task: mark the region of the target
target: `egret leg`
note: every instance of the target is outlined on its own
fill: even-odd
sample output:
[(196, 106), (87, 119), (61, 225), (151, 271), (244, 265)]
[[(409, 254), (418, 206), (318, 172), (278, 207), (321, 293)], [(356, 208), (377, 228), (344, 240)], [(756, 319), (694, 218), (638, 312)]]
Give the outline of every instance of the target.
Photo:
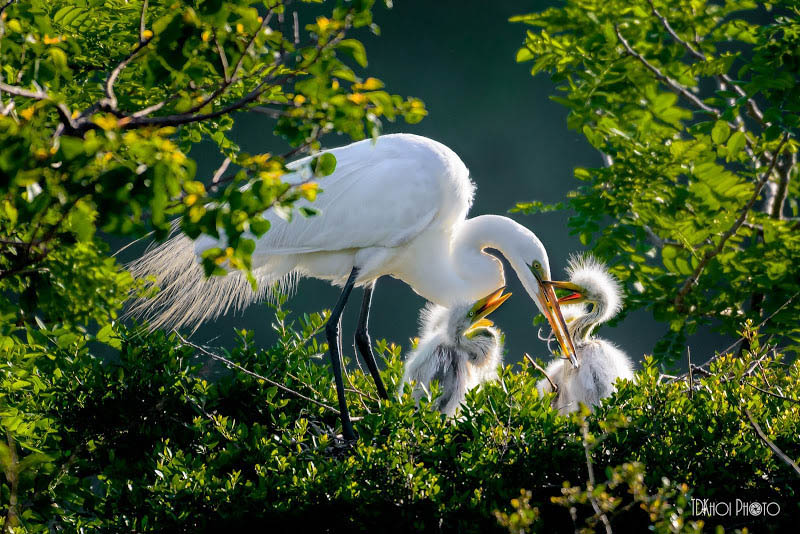
[(344, 392), (341, 364), (341, 349), (340, 332), (341, 316), (357, 277), (358, 269), (354, 267), (336, 304), (333, 309), (326, 325), (326, 335), (329, 347), (329, 354), (336, 384), (340, 415), (343, 429), (343, 437), (347, 440), (355, 440), (356, 438), (351, 422)]
[(368, 330), (368, 326), (369, 316), (373, 291), (377, 280), (365, 287), (358, 324), (355, 335), (355, 343), (359, 352), (364, 360), (375, 383), (379, 396), (383, 399), (388, 399), (388, 395), (380, 375), (372, 348), (371, 339)]

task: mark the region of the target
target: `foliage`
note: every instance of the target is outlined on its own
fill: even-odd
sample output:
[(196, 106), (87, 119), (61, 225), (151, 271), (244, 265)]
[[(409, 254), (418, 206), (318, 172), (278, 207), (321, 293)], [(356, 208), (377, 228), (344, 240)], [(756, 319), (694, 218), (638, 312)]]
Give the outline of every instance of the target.
[[(349, 371), (349, 402), (361, 419), (355, 423), (361, 440), (346, 446), (337, 437), (336, 393), (319, 338), (326, 316), (315, 314), (292, 319), (279, 305), (273, 327), (280, 340), (267, 350), (258, 348), (252, 332), (240, 332), (238, 345), (230, 353), (193, 346), (175, 335), (119, 329), (120, 357), (108, 360), (94, 356), (85, 339), (62, 340), (57, 333), (29, 327), (30, 342), (26, 350), (4, 337), (1, 394), (10, 431), (8, 447), (17, 451), (15, 461), (4, 456), (6, 475), (17, 473), (19, 532), (72, 531), (198, 532), (251, 525), (256, 520), (273, 526), (302, 524), (307, 530), (501, 532), (496, 516), (519, 531), (569, 531), (576, 526), (603, 530), (590, 502), (595, 499), (611, 523), (630, 531), (691, 532), (717, 523), (764, 528), (763, 518), (690, 518), (689, 498), (779, 502), (783, 512), (768, 524), (775, 533), (788, 528), (797, 510), (800, 477), (762, 442), (743, 413), (748, 410), (772, 442), (792, 457), (800, 456), (796, 439), (800, 424), (800, 364), (785, 365), (780, 355), (767, 355), (753, 336), (754, 355), (720, 357), (691, 378), (672, 381), (661, 375), (652, 359), (638, 375), (638, 384), (621, 383), (619, 392), (593, 414), (582, 411), (570, 418), (562, 416), (535, 392), (539, 374), (526, 362), (521, 369), (503, 368), (499, 381), (470, 393), (460, 418), (448, 420), (431, 409), (426, 399), (418, 410), (407, 392), (400, 401), (377, 401), (370, 377), (357, 369)], [(400, 348), (381, 341), (376, 344), (385, 361), (384, 381), (395, 390), (402, 376)], [(219, 357), (238, 363), (246, 372), (220, 365)], [(4, 499), (15, 491), (9, 482), (2, 484)], [(587, 478), (587, 453), (597, 481)]]
[[(585, 183), (569, 199), (571, 231), (613, 265), (613, 271), (627, 286), (626, 312), (642, 307), (651, 309), (656, 319), (670, 326), (668, 333), (656, 348), (656, 357), (669, 364), (685, 348), (685, 337), (703, 325), (734, 335), (747, 318), (758, 322), (770, 315), (763, 331), (780, 334), (795, 351), (800, 340), (800, 298), (781, 308), (800, 288), (800, 233), (796, 155), (800, 108), (800, 5), (794, 0), (760, 3), (744, 0), (666, 2), (662, 0), (611, 1), (568, 0), (565, 6), (511, 19), (531, 26), (516, 61), (533, 62), (531, 74), (549, 73), (560, 94), (551, 98), (569, 109), (567, 123), (606, 156), (605, 168), (576, 168), (574, 176)], [(517, 205), (520, 210), (543, 207), (528, 203)]]
[[(449, 420), (409, 398), (378, 402), (371, 379), (358, 370), (349, 371), (347, 392), (361, 440), (349, 445), (338, 438), (335, 390), (320, 337), (326, 313), (291, 319), (280, 300), (275, 310), (276, 345), (261, 350), (253, 333), (242, 331), (231, 351), (195, 346), (175, 333), (149, 332), (115, 323), (123, 301), (142, 287), (111, 258), (99, 232), (128, 237), (168, 235), (174, 221), (188, 236), (224, 235), (230, 246), (207, 253), (204, 265), (210, 275), (227, 267), (248, 270), (254, 239), (270, 229), (261, 215), (268, 207), (289, 216), (295, 199), (313, 199), (337, 164), (330, 155), (313, 159), (313, 177), (292, 186), (282, 182), (289, 157), (319, 149), (321, 136), (335, 132), (357, 139), (377, 134), (381, 119), (418, 121), (426, 114), (421, 102), (385, 92), (382, 82), (363, 73), (367, 56), (357, 32), (372, 29), (372, 1), (208, 0), (184, 1), (0, 0), (0, 490), (0, 524), (5, 532), (192, 532), (242, 528), (254, 522), (318, 530), (601, 531), (605, 522), (631, 530), (690, 532), (718, 524), (787, 530), (798, 511), (800, 365), (763, 346), (752, 325), (767, 317), (762, 329), (794, 340), (799, 301), (781, 306), (798, 286), (796, 225), (797, 11), (788, 1), (775, 4), (767, 25), (757, 25), (736, 10), (755, 8), (741, 0), (716, 6), (699, 1), (667, 7), (585, 0), (519, 19), (545, 30), (529, 32), (520, 60), (535, 59), (534, 71), (549, 70), (564, 91), (570, 124), (612, 159), (608, 168), (575, 170), (587, 184), (569, 200), (573, 229), (605, 259), (618, 251), (613, 270), (633, 288), (628, 304), (649, 307), (674, 330), (669, 343), (709, 321), (748, 340), (739, 357), (725, 354), (679, 378), (662, 375), (656, 358), (595, 412), (562, 417), (535, 390), (539, 377), (531, 367), (501, 369), (500, 380), (470, 393), (460, 417)], [(260, 113), (291, 148), (282, 154), (245, 154), (229, 137), (236, 112)], [(784, 511), (766, 526), (760, 517), (694, 518), (688, 504), (692, 498), (778, 502)], [(383, 341), (376, 344), (385, 361), (384, 381), (396, 391), (402, 372), (401, 348)], [(212, 146), (224, 160), (213, 177), (198, 177), (191, 150)], [(533, 200), (517, 207), (524, 214), (556, 209)], [(725, 85), (708, 99), (709, 80), (718, 76)], [(667, 87), (690, 102), (683, 106)]]
[[(287, 157), (320, 148), (319, 137), (335, 131), (359, 139), (379, 133), (381, 118), (419, 121), (426, 113), (420, 101), (386, 93), (380, 80), (359, 74), (367, 62), (364, 46), (350, 35), (362, 28), (379, 29), (372, 22), (372, 0), (320, 2), (213, 0), (179, 1), (62, 0), (0, 1), (0, 287), (0, 312), (10, 321), (31, 321), (37, 312), (43, 319), (57, 321), (75, 311), (57, 295), (68, 291), (79, 302), (82, 294), (97, 295), (91, 319), (108, 322), (133, 284), (108, 258), (96, 230), (123, 236), (140, 236), (151, 230), (162, 239), (177, 221), (189, 236), (225, 234), (229, 247), (207, 252), (204, 263), (208, 272), (224, 272), (224, 266), (248, 270), (255, 237), (269, 230), (268, 222), (260, 216), (269, 207), (289, 214), (293, 202), (301, 197), (313, 200), (319, 188), (315, 180), (333, 172), (336, 158), (329, 155), (317, 159), (314, 176), (294, 187), (282, 182)], [(259, 112), (293, 148), (282, 155), (244, 153), (229, 137), (235, 112)], [(198, 176), (189, 151), (203, 141), (213, 143), (225, 159), (214, 179)], [(74, 323), (85, 323), (86, 316), (77, 315)]]

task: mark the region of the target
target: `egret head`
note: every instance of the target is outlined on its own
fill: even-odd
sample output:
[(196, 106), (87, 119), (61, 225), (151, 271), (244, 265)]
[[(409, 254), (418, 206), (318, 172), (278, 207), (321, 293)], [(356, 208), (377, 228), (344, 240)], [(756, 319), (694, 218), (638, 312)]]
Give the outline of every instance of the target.
[(547, 255), (541, 243), (537, 239), (529, 254), (534, 258), (527, 264), (531, 277), (520, 275), (521, 281), (541, 312), (545, 317), (550, 325), (564, 357), (569, 359), (574, 367), (578, 366), (575, 349), (558, 301), (555, 294), (550, 278), (550, 269)]
[(453, 345), (465, 351), (472, 357), (479, 357), (484, 355), (497, 345), (499, 341), (499, 335), (493, 323), (486, 317), (510, 297), (512, 293), (502, 294), (505, 288), (501, 288), (471, 304), (457, 304), (450, 308), (447, 323), (447, 339), (451, 341)]

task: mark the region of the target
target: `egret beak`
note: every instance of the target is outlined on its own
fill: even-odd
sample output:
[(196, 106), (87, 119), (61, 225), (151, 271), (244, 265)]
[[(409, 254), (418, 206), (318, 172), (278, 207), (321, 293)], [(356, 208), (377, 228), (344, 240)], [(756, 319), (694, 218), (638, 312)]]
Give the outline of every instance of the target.
[(508, 299), (512, 294), (502, 294), (506, 287), (501, 288), (476, 302), (469, 311), (468, 316), (472, 321), (471, 325), (464, 334), (468, 337), (471, 332), (483, 327), (488, 327), (494, 325), (491, 321), (484, 318), (494, 311)]
[(554, 290), (552, 281), (544, 281), (536, 271), (532, 269), (532, 271), (537, 280), (540, 289), (539, 302), (547, 320), (551, 327), (561, 348), (564, 358), (569, 359), (574, 368), (578, 368), (578, 363), (573, 342), (570, 336)]

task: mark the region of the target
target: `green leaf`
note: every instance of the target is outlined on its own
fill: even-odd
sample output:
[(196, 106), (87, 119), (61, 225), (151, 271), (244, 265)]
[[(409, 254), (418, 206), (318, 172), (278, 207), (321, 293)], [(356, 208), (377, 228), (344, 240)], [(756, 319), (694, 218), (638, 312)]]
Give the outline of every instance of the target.
[(355, 39), (343, 39), (338, 45), (337, 47), (347, 53), (362, 67), (366, 67), (368, 63), (365, 47), (361, 42)]
[(727, 140), (730, 135), (730, 128), (726, 121), (720, 120), (715, 123), (711, 133), (712, 139), (716, 144), (723, 144)]
[(726, 147), (728, 152), (727, 158), (729, 162), (743, 149), (746, 143), (746, 138), (744, 132), (738, 131), (732, 134), (728, 140)]
[(320, 176), (327, 176), (333, 173), (336, 167), (336, 158), (331, 152), (327, 152), (315, 159), (314, 164), (315, 175)]

